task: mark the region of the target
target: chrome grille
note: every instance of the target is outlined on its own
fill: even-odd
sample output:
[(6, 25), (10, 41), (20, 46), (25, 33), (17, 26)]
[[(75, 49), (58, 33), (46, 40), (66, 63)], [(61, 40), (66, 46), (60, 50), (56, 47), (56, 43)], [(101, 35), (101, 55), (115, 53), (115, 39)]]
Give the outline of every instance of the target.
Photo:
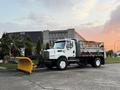
[(42, 53), (42, 57), (45, 59), (49, 59), (49, 52), (47, 51), (43, 51)]

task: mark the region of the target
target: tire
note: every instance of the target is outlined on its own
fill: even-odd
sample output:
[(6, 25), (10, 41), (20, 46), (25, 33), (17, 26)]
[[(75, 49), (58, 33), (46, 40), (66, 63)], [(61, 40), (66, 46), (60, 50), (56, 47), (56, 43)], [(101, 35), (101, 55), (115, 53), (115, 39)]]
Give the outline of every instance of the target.
[(53, 65), (48, 63), (45, 63), (45, 66), (49, 69), (53, 69)]
[(60, 70), (65, 70), (66, 69), (68, 64), (66, 58), (63, 57), (61, 58), (57, 61), (57, 68)]
[(95, 58), (92, 64), (92, 67), (96, 67), (96, 68), (101, 66), (101, 59), (99, 58)]

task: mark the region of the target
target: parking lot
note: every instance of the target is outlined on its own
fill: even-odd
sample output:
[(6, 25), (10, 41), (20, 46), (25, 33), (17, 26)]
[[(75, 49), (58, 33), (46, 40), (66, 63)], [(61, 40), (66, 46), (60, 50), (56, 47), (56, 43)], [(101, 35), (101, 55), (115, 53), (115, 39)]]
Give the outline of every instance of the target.
[(22, 72), (20, 72), (16, 70), (0, 70), (0, 90), (120, 90), (120, 64), (107, 64), (99, 68), (93, 68), (90, 66), (82, 67), (78, 67), (74, 66), (70, 67), (66, 70), (64, 71), (59, 71), (55, 69), (52, 70), (42, 69), (35, 70), (31, 75), (26, 74)]

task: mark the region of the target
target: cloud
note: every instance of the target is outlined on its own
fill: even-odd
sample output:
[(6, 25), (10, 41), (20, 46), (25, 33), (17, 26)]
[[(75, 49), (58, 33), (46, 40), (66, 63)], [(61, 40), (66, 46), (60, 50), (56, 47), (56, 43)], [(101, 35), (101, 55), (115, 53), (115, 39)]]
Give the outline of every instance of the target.
[(69, 0), (40, 0), (40, 2), (42, 2), (46, 7), (47, 5), (47, 9), (48, 8), (51, 10), (61, 10), (70, 8), (72, 5), (72, 4), (71, 0), (67, 1)]
[(20, 27), (21, 26), (15, 23), (10, 23), (12, 22), (8, 23), (0, 23), (0, 31), (2, 32), (15, 31), (19, 30)]
[[(36, 4), (37, 5), (38, 4), (42, 6), (50, 11), (55, 12), (57, 11), (57, 13), (59, 9), (59, 11), (63, 11), (69, 9), (70, 9), (70, 8), (73, 4), (73, 0), (19, 0), (17, 1), (23, 4), (30, 5)], [(75, 0), (75, 1), (76, 1), (77, 0)]]
[(104, 36), (104, 42), (106, 43), (106, 47), (108, 47), (109, 45), (109, 49), (113, 49), (114, 51), (115, 47), (116, 46), (114, 46), (116, 41), (120, 40), (120, 6), (118, 6), (111, 14), (110, 18), (104, 26), (104, 34), (103, 32)]
[(103, 26), (89, 27), (86, 26), (81, 28), (80, 27), (76, 27), (76, 29), (79, 33), (81, 35), (87, 40), (94, 41), (103, 41), (103, 39), (101, 38), (103, 34), (104, 28)]
[(88, 0), (90, 1), (85, 0), (87, 1), (83, 0), (85, 1), (81, 2), (80, 1), (73, 6), (73, 8), (72, 8), (74, 13), (77, 18), (78, 19), (83, 20), (88, 19), (93, 10), (93, 8), (95, 8), (96, 3), (97, 5), (97, 0)]
[[(89, 18), (92, 12), (96, 5), (98, 0), (88, 0), (90, 1), (84, 0), (29, 0), (31, 1), (27, 0), (23, 0), (20, 2), (27, 2), (28, 4), (32, 3), (30, 4), (37, 3), (37, 4), (40, 3), (38, 4), (44, 7), (42, 8), (44, 8), (52, 15), (57, 16), (61, 18), (60, 16), (64, 15), (64, 16), (68, 16), (70, 18), (78, 20), (78, 19), (81, 20), (85, 20)], [(66, 19), (64, 17), (62, 18)]]
[[(88, 40), (90, 40), (103, 41), (105, 45), (106, 50), (115, 49), (116, 51), (114, 44), (115, 46), (115, 42), (119, 40), (120, 40), (120, 6), (116, 6), (116, 7), (113, 8), (115, 9), (111, 9), (110, 13), (111, 15), (109, 16), (109, 20), (107, 21), (106, 22), (104, 25), (95, 27), (91, 27), (93, 23), (89, 23), (85, 26), (84, 24), (85, 28), (84, 28), (79, 29), (78, 27), (78, 30), (80, 33), (81, 34)], [(116, 47), (118, 51), (120, 48), (120, 47), (118, 48)], [(109, 7), (112, 8), (114, 7)], [(88, 26), (90, 27), (87, 27)]]
[(112, 12), (110, 19), (105, 25), (105, 32), (120, 32), (120, 6), (118, 6), (117, 9)]
[(112, 12), (110, 22), (109, 20), (109, 24), (113, 24), (120, 23), (120, 5), (116, 10)]
[(120, 4), (120, 0), (107, 0), (103, 2), (101, 2), (99, 1), (95, 9), (97, 10), (95, 11), (101, 13), (105, 13), (109, 15), (110, 15), (112, 11), (114, 11)]
[[(46, 30), (47, 29), (56, 29), (61, 28), (62, 22), (60, 22), (55, 18), (51, 16), (47, 15), (43, 15), (33, 14), (33, 13), (28, 16), (24, 18), (23, 19), (22, 23), (23, 21), (26, 26), (27, 26), (31, 25), (30, 26), (36, 27), (36, 29)], [(64, 26), (64, 25), (63, 24), (63, 26)]]
[(120, 0), (116, 0), (115, 4), (116, 3), (120, 3)]
[(16, 19), (15, 21), (9, 22), (0, 22), (0, 34), (4, 32), (11, 32), (26, 31), (39, 31), (48, 30), (63, 29), (63, 30), (68, 28), (69, 27), (70, 27), (69, 23), (68, 25), (62, 22), (60, 22), (55, 18), (51, 16), (47, 15), (40, 15), (32, 13), (27, 16), (20, 18)]

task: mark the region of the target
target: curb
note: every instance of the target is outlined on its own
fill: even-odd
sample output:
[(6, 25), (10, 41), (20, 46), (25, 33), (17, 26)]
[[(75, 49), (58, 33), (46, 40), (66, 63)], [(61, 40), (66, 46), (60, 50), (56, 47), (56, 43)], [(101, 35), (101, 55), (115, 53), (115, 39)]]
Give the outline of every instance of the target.
[(1, 67), (0, 65), (0, 70), (6, 70), (8, 68), (4, 67)]

